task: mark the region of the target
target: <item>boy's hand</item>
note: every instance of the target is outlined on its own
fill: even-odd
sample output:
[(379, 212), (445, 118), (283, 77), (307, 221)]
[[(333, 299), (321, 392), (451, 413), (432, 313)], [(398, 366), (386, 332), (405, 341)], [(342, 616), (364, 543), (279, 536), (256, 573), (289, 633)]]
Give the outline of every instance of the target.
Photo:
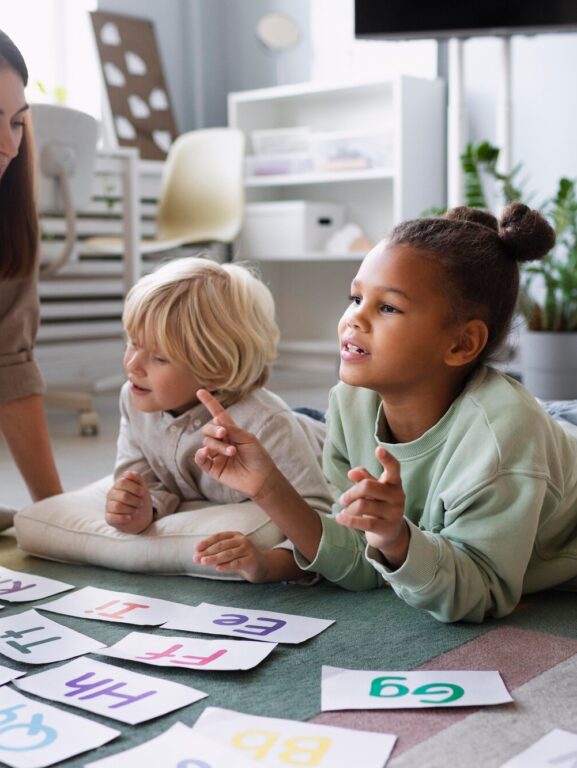
[(194, 562), (203, 565), (214, 566), (218, 572), (236, 572), (249, 582), (258, 583), (263, 582), (267, 576), (267, 559), (265, 553), (258, 549), (244, 534), (229, 531), (215, 534), (198, 543), (193, 558)]
[(271, 480), (277, 470), (273, 461), (254, 435), (239, 428), (219, 402), (207, 390), (198, 390), (197, 395), (213, 417), (212, 421), (203, 428), (203, 447), (196, 452), (195, 461), (201, 469), (215, 479), (257, 501), (266, 491), (267, 481)]
[(343, 510), (336, 515), (336, 521), (344, 526), (364, 531), (369, 545), (378, 549), (383, 555), (391, 568), (397, 569), (406, 561), (410, 538), (410, 533), (404, 517), (405, 496), (402, 485), (399, 462), (383, 448), (378, 446), (375, 453), (383, 468), (383, 472), (378, 479), (374, 477), (364, 468), (356, 468), (349, 471), (347, 476), (356, 483), (343, 494), (339, 500)]
[(113, 486), (108, 492), (106, 502), (106, 513), (105, 518), (107, 523), (123, 533), (136, 534), (140, 533), (152, 523), (153, 517), (153, 508), (151, 495), (146, 483), (139, 473), (128, 470)]

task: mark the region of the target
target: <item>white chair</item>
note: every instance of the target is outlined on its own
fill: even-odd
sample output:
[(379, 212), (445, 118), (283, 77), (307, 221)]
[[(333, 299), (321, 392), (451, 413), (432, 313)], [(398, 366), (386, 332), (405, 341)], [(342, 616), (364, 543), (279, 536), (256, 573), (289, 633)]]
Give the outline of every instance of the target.
[[(37, 153), (38, 187), (38, 209), (41, 214), (53, 214), (62, 215), (65, 221), (65, 236), (60, 251), (48, 257), (41, 250), (40, 263), (40, 280), (57, 280), (65, 267), (75, 261), (77, 256), (77, 232), (76, 219), (77, 211), (87, 207), (90, 202), (99, 130), (99, 122), (88, 114), (62, 105), (42, 104), (32, 104), (31, 111)], [(48, 406), (68, 408), (79, 411), (79, 423), (81, 434), (95, 434), (98, 430), (98, 416), (94, 408), (92, 394), (88, 392), (59, 389), (48, 389), (44, 400)]]
[[(170, 148), (163, 171), (156, 224), (155, 238), (141, 241), (139, 249), (141, 255), (157, 253), (188, 245), (224, 244), (227, 250), (227, 259), (231, 260), (233, 244), (242, 227), (244, 219), (244, 184), (243, 180), (244, 132), (234, 128), (210, 128), (186, 133), (177, 138)], [(124, 245), (122, 238), (97, 237), (84, 241), (84, 247), (92, 251), (111, 254), (123, 254)]]

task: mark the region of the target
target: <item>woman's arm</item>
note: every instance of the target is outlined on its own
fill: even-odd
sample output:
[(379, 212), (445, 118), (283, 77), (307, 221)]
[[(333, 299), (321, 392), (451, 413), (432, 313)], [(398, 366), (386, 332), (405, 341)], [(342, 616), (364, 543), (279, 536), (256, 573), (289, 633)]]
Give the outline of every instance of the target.
[(38, 395), (32, 395), (27, 397), (0, 403), (0, 430), (3, 435), (34, 502), (63, 492), (55, 464), (49, 437), (42, 397)]

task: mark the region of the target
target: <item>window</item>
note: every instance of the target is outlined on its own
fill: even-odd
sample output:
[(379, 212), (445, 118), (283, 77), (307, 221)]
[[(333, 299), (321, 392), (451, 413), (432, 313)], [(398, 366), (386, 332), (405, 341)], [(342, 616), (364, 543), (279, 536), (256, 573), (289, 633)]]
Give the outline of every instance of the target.
[(29, 72), (29, 83), (26, 96), (30, 101), (60, 101), (72, 107), (89, 113), (101, 120), (101, 78), (89, 12), (97, 8), (97, 0), (18, 0), (18, 2), (5, 3), (0, 26), (13, 40), (24, 56)]

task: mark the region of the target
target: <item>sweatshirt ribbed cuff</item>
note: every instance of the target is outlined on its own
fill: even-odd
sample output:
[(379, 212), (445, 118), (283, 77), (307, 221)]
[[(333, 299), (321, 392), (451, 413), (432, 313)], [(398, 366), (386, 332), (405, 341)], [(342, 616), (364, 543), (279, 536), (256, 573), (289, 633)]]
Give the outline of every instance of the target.
[(382, 577), (393, 586), (406, 587), (416, 591), (425, 588), (435, 576), (440, 556), (440, 551), (435, 535), (423, 531), (411, 522), (407, 520), (410, 531), (410, 540), (407, 558), (401, 567), (396, 570), (391, 570), (382, 563), (378, 551), (371, 547), (367, 546), (365, 554), (366, 558)]

